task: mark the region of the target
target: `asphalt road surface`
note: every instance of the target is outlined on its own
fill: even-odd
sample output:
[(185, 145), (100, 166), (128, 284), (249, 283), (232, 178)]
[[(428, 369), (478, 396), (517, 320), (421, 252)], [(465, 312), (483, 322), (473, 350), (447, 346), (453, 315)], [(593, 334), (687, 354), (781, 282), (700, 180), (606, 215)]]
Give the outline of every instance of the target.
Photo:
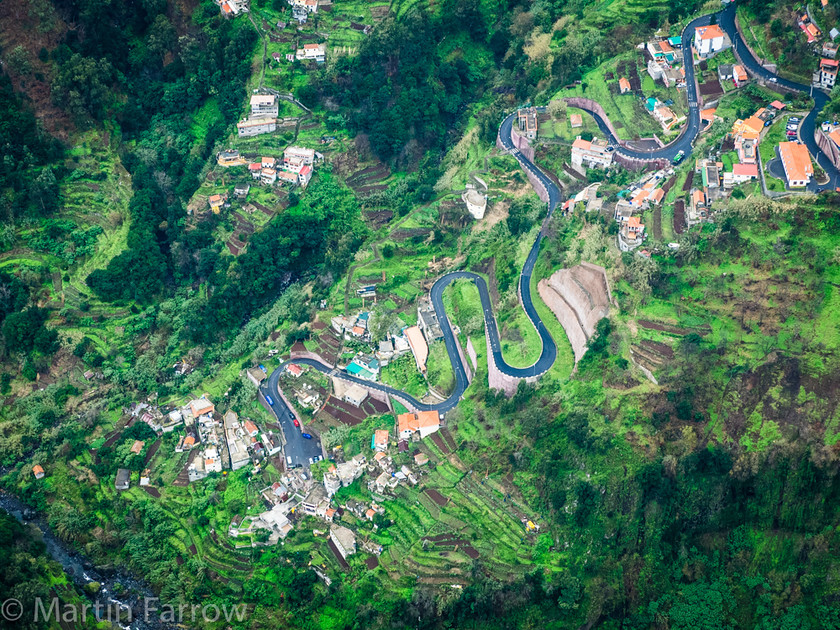
[[(319, 437), (313, 433), (313, 439), (307, 439), (301, 436), (307, 429), (293, 426), (296, 416), (283, 399), (278, 386), (279, 377), (282, 372), (282, 368), (275, 369), (263, 383), (260, 390), (265, 406), (272, 411), (276, 417), (285, 437), (286, 443), (283, 453), (286, 458), (286, 467), (308, 467), (314, 457), (323, 455)], [(273, 404), (269, 405), (265, 397), (267, 393)]]

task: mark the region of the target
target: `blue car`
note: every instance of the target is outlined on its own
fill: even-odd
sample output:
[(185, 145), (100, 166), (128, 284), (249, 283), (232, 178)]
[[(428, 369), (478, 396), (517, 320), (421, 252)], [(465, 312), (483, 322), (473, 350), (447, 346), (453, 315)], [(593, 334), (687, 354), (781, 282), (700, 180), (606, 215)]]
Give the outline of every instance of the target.
[(301, 433), (302, 437), (306, 439), (312, 439), (312, 435), (307, 433)]
[(274, 403), (272, 399), (269, 395), (266, 394), (265, 397), (266, 400), (271, 407), (272, 405), (273, 407)]
[(261, 370), (265, 373), (267, 373), (267, 369), (264, 365), (260, 364), (259, 367), (260, 371)]

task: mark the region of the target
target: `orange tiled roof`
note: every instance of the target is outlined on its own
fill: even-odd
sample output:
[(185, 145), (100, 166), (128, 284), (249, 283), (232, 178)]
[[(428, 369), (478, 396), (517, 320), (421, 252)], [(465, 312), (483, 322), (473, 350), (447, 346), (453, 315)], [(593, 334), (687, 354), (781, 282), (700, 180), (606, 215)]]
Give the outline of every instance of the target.
[(713, 121), (716, 110), (716, 108), (708, 108), (700, 111), (700, 116), (701, 120), (705, 120), (711, 122)]
[(435, 410), (428, 411), (422, 411), (417, 414), (418, 428), (425, 428), (438, 427), (440, 424), (440, 419), (439, 412)]
[(399, 433), (406, 431), (416, 431), (418, 427), (415, 414), (411, 413), (405, 413), (403, 414), (399, 414), (397, 418), (398, 424), (398, 429)]
[(779, 144), (779, 153), (787, 176), (789, 180), (796, 181), (806, 180), (813, 175), (813, 167), (811, 161), (810, 155), (805, 145), (795, 142), (783, 142)]
[(630, 90), (631, 86), (629, 81), (626, 77), (621, 77), (619, 80), (619, 85), (621, 90)]
[(696, 33), (699, 40), (706, 40), (718, 38), (725, 36), (719, 25), (708, 25), (710, 26), (701, 27), (696, 29)]

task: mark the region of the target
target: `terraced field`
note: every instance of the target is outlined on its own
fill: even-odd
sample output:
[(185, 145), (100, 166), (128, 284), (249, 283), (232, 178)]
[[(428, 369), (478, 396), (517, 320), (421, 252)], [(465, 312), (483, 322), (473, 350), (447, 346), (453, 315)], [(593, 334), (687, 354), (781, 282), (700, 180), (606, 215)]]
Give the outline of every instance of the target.
[[(522, 520), (529, 511), (504, 492), (505, 481), (483, 477), (475, 471), (468, 472), (455, 454), (447, 457), (436, 445), (439, 440), (425, 440), (421, 447), (436, 463), (433, 470), (423, 477), (419, 486), (413, 488), (401, 486), (396, 489), (396, 500), (383, 501), (387, 516), (396, 522), (391, 527), (370, 537), (386, 547), (379, 564), (390, 573), (398, 574), (415, 573), (423, 583), (457, 583), (459, 575), (467, 575), (474, 561), (480, 559), (490, 571), (500, 577), (523, 572), (532, 564), (532, 555), (535, 538), (527, 533)], [(435, 434), (445, 445), (454, 444), (452, 436)]]

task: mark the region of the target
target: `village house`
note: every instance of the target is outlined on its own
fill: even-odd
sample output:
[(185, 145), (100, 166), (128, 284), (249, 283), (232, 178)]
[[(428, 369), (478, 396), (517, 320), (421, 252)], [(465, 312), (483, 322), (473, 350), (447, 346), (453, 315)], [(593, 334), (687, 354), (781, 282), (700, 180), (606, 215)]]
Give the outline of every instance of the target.
[(720, 197), (721, 174), (723, 167), (723, 163), (710, 159), (705, 159), (697, 161), (697, 170), (700, 174), (704, 193), (709, 200)]
[(389, 439), (389, 431), (385, 429), (380, 430), (376, 430), (372, 436), (371, 447), (374, 451), (380, 452), (387, 451)]
[(323, 43), (319, 44), (304, 44), (302, 48), (297, 49), (295, 55), (296, 59), (300, 61), (314, 61), (318, 63), (324, 63), (326, 56), (326, 44)]
[(719, 25), (713, 25), (703, 26), (695, 29), (694, 45), (700, 57), (707, 58), (729, 47), (729, 41)]
[(217, 154), (217, 164), (220, 166), (226, 167), (240, 165), (244, 162), (243, 161), (238, 150), (229, 149), (228, 150), (222, 151)]
[(366, 389), (357, 384), (352, 384), (345, 392), (343, 396), (343, 400), (357, 407), (361, 406), (367, 398), (368, 394)]
[(238, 137), (250, 137), (276, 131), (277, 118), (258, 118), (254, 119), (246, 119), (236, 123)]
[(660, 104), (654, 108), (653, 113), (654, 118), (660, 123), (664, 131), (669, 131), (674, 125), (678, 123), (678, 119), (674, 111), (667, 106)]
[(621, 226), (619, 233), (619, 244), (621, 251), (629, 251), (641, 245), (644, 239), (644, 230), (645, 226), (641, 223), (639, 217), (635, 216), (631, 216), (625, 224)]
[(270, 94), (256, 94), (251, 96), (250, 101), (251, 114), (252, 118), (266, 117), (277, 118), (279, 111), (278, 99), (276, 95)]
[(820, 30), (810, 19), (806, 12), (800, 15), (797, 23), (806, 35), (808, 43), (814, 43), (823, 34)]
[(676, 68), (671, 66), (664, 60), (649, 60), (647, 67), (648, 73), (654, 81), (661, 80), (666, 87), (676, 86), (678, 88), (685, 88), (685, 72), (683, 67)]
[(297, 173), (286, 171), (275, 171), (275, 180), (280, 180), (280, 184), (287, 184), (293, 186), (299, 184), (300, 180), (299, 176)]
[(235, 185), (234, 190), (234, 196), (238, 199), (246, 199), (248, 194), (250, 190), (250, 184), (246, 182), (247, 183), (240, 183)]
[(574, 129), (575, 128), (579, 128), (583, 126), (583, 119), (581, 114), (571, 114), (569, 118), (570, 122), (570, 126)]
[(805, 145), (798, 142), (781, 142), (778, 146), (778, 153), (782, 163), (789, 188), (801, 188), (807, 186), (813, 176), (814, 172), (811, 157)]
[(720, 64), (718, 67), (718, 77), (719, 81), (724, 82), (722, 81), (732, 80), (733, 76), (733, 64)]
[(725, 172), (723, 175), (723, 185), (725, 190), (749, 181), (756, 180), (759, 176), (757, 164), (734, 164), (732, 172)]
[(734, 140), (734, 147), (738, 154), (740, 162), (750, 164), (756, 162), (756, 157), (758, 145), (758, 140), (761, 132), (764, 127), (764, 122), (757, 116), (752, 116), (745, 120), (737, 119), (733, 126), (732, 133)]
[(295, 378), (299, 378), (302, 374), (302, 369), (300, 365), (292, 363), (287, 364), (285, 369), (291, 376)]
[(621, 94), (625, 94), (631, 92), (631, 85), (629, 81), (626, 77), (621, 77), (619, 80), (619, 90)]
[(214, 406), (211, 402), (204, 398), (200, 398), (190, 401), (189, 406), (190, 410), (194, 418), (198, 418), (204, 415), (213, 414), (215, 410)]
[(655, 40), (646, 42), (646, 48), (652, 59), (658, 61), (663, 60), (669, 64), (673, 63), (681, 58), (681, 55), (679, 51), (674, 49), (667, 40)]
[(254, 422), (247, 418), (244, 423), (244, 429), (245, 433), (251, 437), (256, 437), (259, 432), (258, 428)]
[(174, 451), (179, 453), (191, 450), (197, 443), (195, 436), (191, 434), (186, 435), (181, 437), (178, 444)]
[(823, 45), (821, 53), (823, 57), (831, 59), (835, 59), (837, 57), (838, 45), (830, 41), (826, 41)]
[(399, 437), (403, 439), (411, 439), (416, 433), (420, 439), (424, 438), (440, 429), (440, 418), (439, 413), (435, 410), (430, 411), (421, 411), (417, 413), (409, 413), (399, 414), (397, 420), (397, 432)]
[(135, 440), (130, 449), (130, 452), (135, 455), (139, 455), (142, 451), (144, 446), (144, 441), (139, 440)]
[(279, 434), (272, 431), (267, 432), (269, 433), (262, 433), (262, 443), (265, 449), (267, 457), (271, 457), (279, 453), (282, 449), (283, 445)]
[(262, 166), (260, 163), (250, 163), (248, 166), (248, 170), (252, 177), (251, 179), (260, 180), (261, 176)]
[(307, 14), (317, 13), (318, 7), (318, 0), (288, 0), (288, 2), (293, 8), (293, 10), (298, 10), (303, 11)]
[(45, 476), (45, 472), (42, 466), (38, 465), (34, 465), (32, 469), (33, 476), (37, 479), (41, 479)]
[[(254, 521), (252, 527), (254, 529), (266, 529), (272, 532), (269, 542), (285, 538), (293, 528), (288, 518), (287, 508), (281, 504), (275, 504), (271, 509), (261, 513)], [(243, 533), (241, 529), (239, 533)]]
[(690, 206), (688, 218), (689, 226), (705, 220), (708, 218), (708, 213), (705, 193), (700, 189), (695, 189), (691, 192), (690, 199)]
[(301, 503), (301, 507), (305, 514), (312, 516), (323, 517), (326, 511), (329, 507), (329, 500), (323, 486), (319, 485), (315, 485), (306, 496)]
[(415, 359), (418, 368), (424, 375), (426, 372), (426, 362), (428, 358), (428, 346), (421, 330), (418, 325), (405, 328), (404, 334), (408, 342)]
[(139, 485), (142, 487), (149, 486), (151, 482), (150, 477), (151, 471), (147, 468), (141, 472), (139, 480)]
[(418, 305), (418, 325), (423, 333), (428, 345), (444, 338), (437, 314), (429, 298), (424, 296), (420, 301)]
[(307, 165), (312, 165), (315, 160), (315, 150), (296, 146), (289, 146), (284, 151), (284, 163), (289, 166), (292, 167), (298, 163), (301, 163)]
[(715, 116), (716, 108), (707, 108), (700, 111), (700, 117), (701, 125), (704, 125), (704, 129), (709, 126), (714, 122)]
[(220, 210), (224, 205), (227, 200), (227, 194), (216, 194), (208, 197), (208, 203), (210, 208), (214, 214), (218, 214)]
[(538, 129), (538, 124), (537, 111), (535, 107), (525, 108), (519, 109), (517, 118), (518, 122), (518, 127), (525, 137), (529, 139), (534, 139), (537, 137)]
[(732, 79), (736, 87), (741, 87), (745, 85), (749, 80), (749, 76), (747, 73), (745, 68), (739, 64), (735, 64), (732, 69)]
[(333, 525), (330, 529), (330, 538), (341, 555), (345, 559), (350, 555), (356, 553), (356, 536), (351, 530), (343, 526)]
[(415, 465), (422, 466), (428, 464), (429, 460), (428, 456), (423, 453), (417, 453), (414, 457)]
[(228, 411), (224, 417), (225, 438), (227, 444), (230, 461), (231, 470), (237, 470), (247, 465), (250, 460), (246, 442), (240, 437), (241, 429), (237, 414), (232, 411)]
[(834, 59), (822, 58), (820, 62), (819, 71), (819, 85), (826, 89), (831, 89), (835, 86), (838, 70), (838, 65), (840, 65), (840, 61)]
[(258, 367), (254, 367), (246, 369), (246, 375), (249, 381), (251, 381), (255, 386), (259, 387), (260, 385), (267, 377), (266, 373)]
[(260, 180), (262, 184), (267, 185), (271, 185), (275, 183), (277, 179), (277, 171), (272, 168), (263, 168), (261, 172)]
[(120, 468), (117, 472), (115, 482), (115, 488), (120, 491), (129, 489), (130, 483), (130, 471), (124, 468)]
[(596, 138), (590, 141), (585, 140), (579, 137), (573, 142), (571, 152), (571, 162), (573, 166), (580, 168), (584, 166), (591, 168), (609, 168), (612, 162), (614, 152), (606, 141)]

